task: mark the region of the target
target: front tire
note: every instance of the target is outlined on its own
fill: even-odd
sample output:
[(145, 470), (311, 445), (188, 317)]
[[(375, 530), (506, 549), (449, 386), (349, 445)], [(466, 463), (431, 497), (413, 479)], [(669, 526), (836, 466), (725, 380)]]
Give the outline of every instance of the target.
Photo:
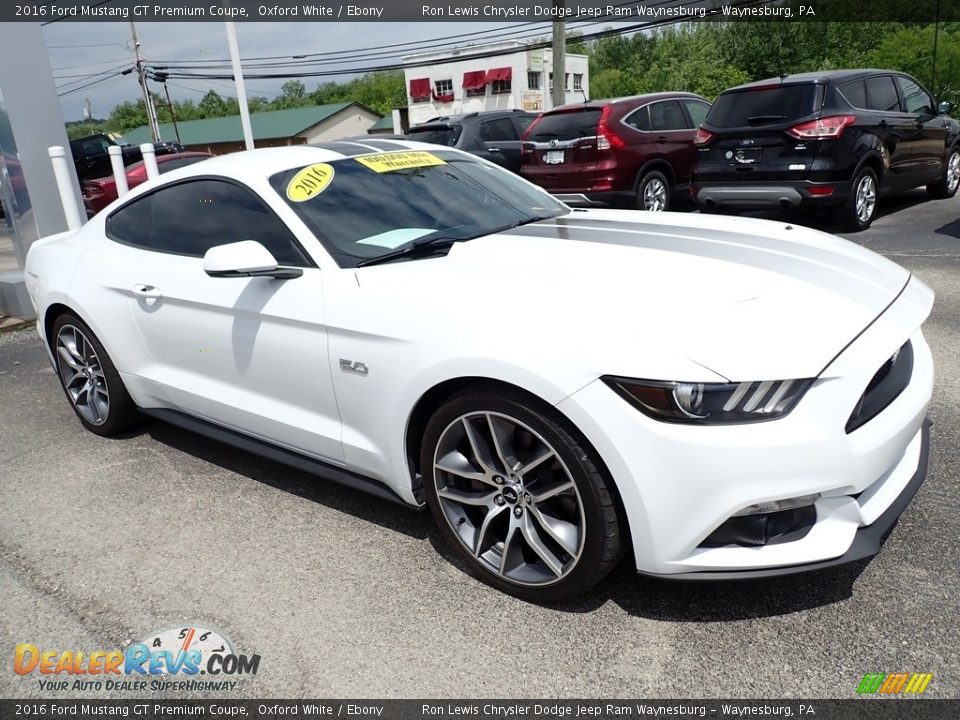
[(71, 314), (62, 314), (53, 324), (50, 340), (61, 385), (72, 408), (86, 429), (101, 436), (109, 436), (131, 428), (138, 421), (138, 412), (109, 356), (96, 336), (83, 321)]
[(438, 409), (425, 427), (421, 450), (421, 466), (427, 503), (445, 541), (477, 577), (501, 590), (530, 601), (547, 602), (570, 599), (590, 589), (612, 569), (622, 555), (621, 524), (610, 484), (599, 468), (593, 452), (575, 429), (549, 406), (518, 392), (485, 392), (476, 387), (455, 395)]
[(945, 199), (953, 197), (957, 192), (960, 187), (960, 146), (955, 146), (948, 154), (943, 173), (940, 180), (927, 186), (927, 190), (930, 197), (937, 199)]
[(851, 192), (841, 205), (836, 208), (835, 215), (835, 222), (840, 230), (855, 232), (868, 229), (876, 216), (878, 204), (878, 186), (877, 175), (871, 167), (864, 167), (856, 175), (851, 185)]
[(670, 183), (666, 176), (661, 171), (651, 171), (644, 174), (638, 185), (637, 192), (637, 209), (656, 212), (664, 212), (669, 210), (671, 200), (672, 190)]

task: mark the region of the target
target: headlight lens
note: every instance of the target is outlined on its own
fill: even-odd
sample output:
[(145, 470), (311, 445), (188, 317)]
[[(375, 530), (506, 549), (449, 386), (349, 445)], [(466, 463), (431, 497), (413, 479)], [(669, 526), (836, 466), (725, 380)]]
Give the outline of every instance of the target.
[(759, 422), (781, 418), (789, 413), (813, 383), (813, 379), (745, 382), (737, 383), (700, 383), (652, 381), (606, 376), (602, 379), (630, 403), (652, 418), (668, 422), (711, 425)]

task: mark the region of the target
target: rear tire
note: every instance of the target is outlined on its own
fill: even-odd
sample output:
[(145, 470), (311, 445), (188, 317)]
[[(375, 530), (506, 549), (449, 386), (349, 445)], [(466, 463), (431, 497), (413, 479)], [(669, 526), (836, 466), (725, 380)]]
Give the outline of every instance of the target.
[(664, 212), (669, 210), (673, 190), (669, 181), (662, 172), (653, 170), (645, 173), (638, 184), (636, 204), (638, 209), (647, 211)]
[(954, 146), (947, 156), (946, 162), (940, 180), (934, 183), (927, 185), (927, 191), (931, 198), (938, 199), (945, 199), (953, 197), (957, 192), (960, 187), (960, 146)]
[(564, 601), (587, 591), (607, 575), (623, 555), (622, 524), (612, 487), (587, 444), (568, 421), (547, 405), (517, 391), (485, 390), (477, 385), (453, 396), (437, 410), (425, 428), (420, 457), (426, 501), (445, 541), (476, 577), (507, 593), (534, 602)]
[(836, 208), (834, 216), (838, 229), (850, 232), (856, 232), (868, 229), (877, 215), (878, 203), (878, 186), (877, 175), (871, 167), (863, 167), (857, 174), (851, 184), (851, 190), (849, 195), (840, 206)]
[(130, 397), (114, 365), (97, 337), (83, 321), (71, 314), (66, 313), (55, 319), (49, 340), (54, 357), (58, 376), (67, 399), (83, 426), (89, 431), (102, 436), (109, 436), (126, 430), (134, 426), (139, 419), (137, 407)]

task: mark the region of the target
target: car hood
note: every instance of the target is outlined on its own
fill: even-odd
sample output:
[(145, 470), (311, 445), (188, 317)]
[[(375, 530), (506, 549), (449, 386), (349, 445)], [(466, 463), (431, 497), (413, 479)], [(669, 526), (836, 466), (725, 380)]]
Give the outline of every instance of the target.
[[(780, 222), (684, 214), (586, 210), (455, 245), (446, 257), (369, 267), (357, 271), (358, 284), (378, 295), (383, 291), (407, 315), (418, 312), (425, 320), (422, 331), (452, 333), (466, 344), (484, 345), (490, 353), (511, 356), (518, 362), (544, 362), (561, 355), (589, 375), (613, 374), (657, 379), (750, 381), (815, 377), (898, 297), (911, 277), (906, 270), (876, 254), (834, 236)], [(904, 338), (915, 329), (904, 327)]]

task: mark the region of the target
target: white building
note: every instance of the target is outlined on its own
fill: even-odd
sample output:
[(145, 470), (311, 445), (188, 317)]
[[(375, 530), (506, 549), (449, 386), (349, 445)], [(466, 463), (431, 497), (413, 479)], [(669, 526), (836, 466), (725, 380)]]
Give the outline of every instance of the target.
[[(484, 45), (469, 46), (450, 51), (442, 51), (405, 56), (402, 62), (417, 66), (404, 69), (408, 101), (406, 119), (402, 110), (394, 110), (394, 125), (396, 133), (437, 116), (498, 109), (519, 109), (538, 112), (551, 108), (552, 58), (551, 49), (527, 50), (523, 43), (511, 40)], [(580, 102), (589, 98), (588, 59), (586, 55), (566, 54), (565, 72), (566, 103)], [(492, 52), (505, 52), (492, 57), (469, 57)]]

